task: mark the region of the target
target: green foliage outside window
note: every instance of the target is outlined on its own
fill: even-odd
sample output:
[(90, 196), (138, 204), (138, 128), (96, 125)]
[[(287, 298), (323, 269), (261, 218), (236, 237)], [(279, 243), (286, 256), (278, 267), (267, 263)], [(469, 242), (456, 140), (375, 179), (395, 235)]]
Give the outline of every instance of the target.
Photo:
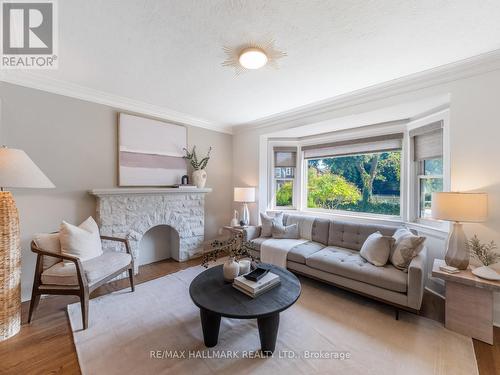
[(335, 157), (308, 161), (308, 208), (322, 208), (391, 215), (400, 215), (400, 198), (401, 152), (387, 152)]
[(276, 206), (292, 206), (293, 202), (293, 185), (292, 181), (287, 181), (282, 184), (277, 188), (276, 195)]

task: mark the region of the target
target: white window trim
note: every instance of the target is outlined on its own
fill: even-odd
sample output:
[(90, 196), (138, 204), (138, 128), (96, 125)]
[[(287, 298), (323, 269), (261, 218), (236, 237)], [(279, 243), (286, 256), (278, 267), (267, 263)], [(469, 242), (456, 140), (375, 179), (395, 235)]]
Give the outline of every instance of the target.
[(449, 126), (449, 108), (441, 111), (408, 123), (407, 132), (407, 137), (409, 142), (408, 147), (408, 153), (410, 168), (410, 172), (408, 178), (410, 184), (409, 189), (409, 193), (410, 199), (408, 203), (409, 212), (406, 221), (438, 230), (447, 231), (449, 227), (448, 223), (430, 218), (419, 218), (419, 212), (420, 188), (419, 183), (420, 167), (419, 162), (413, 161), (413, 145), (409, 136), (410, 131), (427, 125), (434, 122), (443, 121), (443, 191), (449, 191), (451, 178), (450, 151)]
[[(298, 182), (301, 181), (301, 174), (299, 165), (301, 156), (300, 146), (297, 141), (268, 141), (268, 154), (269, 165), (267, 181), (267, 188), (268, 192), (267, 201), (267, 209), (271, 210), (294, 211), (298, 210), (298, 207), (301, 207), (300, 198), (300, 194), (301, 184)], [(295, 174), (295, 179), (288, 179), (293, 181), (293, 189), (292, 206), (282, 207), (284, 206), (276, 206), (275, 195), (276, 191), (274, 181), (275, 181), (274, 174), (274, 147), (297, 147)], [(287, 179), (279, 179), (282, 180), (289, 180)]]

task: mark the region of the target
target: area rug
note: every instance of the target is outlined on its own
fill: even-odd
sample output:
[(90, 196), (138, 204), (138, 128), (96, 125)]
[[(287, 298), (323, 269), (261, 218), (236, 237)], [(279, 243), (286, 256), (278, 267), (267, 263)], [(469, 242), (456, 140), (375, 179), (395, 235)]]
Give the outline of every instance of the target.
[(276, 351), (272, 357), (264, 358), (259, 351), (260, 346), (256, 320), (222, 319), (218, 346), (208, 349), (204, 345), (198, 308), (191, 301), (188, 290), (191, 280), (205, 268), (193, 267), (137, 286), (133, 294), (127, 289), (90, 300), (89, 329), (81, 330), (80, 303), (67, 306), (82, 374), (191, 374), (398, 374), (478, 374), (477, 366), (471, 339), (445, 329), (440, 323), (408, 313), (401, 313), (399, 322), (394, 319), (393, 310), (389, 307), (306, 278), (301, 278), (302, 293), (297, 303), (281, 314)]

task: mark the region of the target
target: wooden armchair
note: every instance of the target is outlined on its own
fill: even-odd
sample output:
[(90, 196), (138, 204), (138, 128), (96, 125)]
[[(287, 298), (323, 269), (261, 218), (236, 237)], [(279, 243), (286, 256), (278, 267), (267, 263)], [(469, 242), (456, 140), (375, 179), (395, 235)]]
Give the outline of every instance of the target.
[[(121, 242), (125, 246), (126, 253), (111, 251), (105, 252), (100, 256), (83, 262), (75, 256), (65, 255), (39, 248), (33, 240), (31, 244), (31, 250), (37, 254), (37, 259), (34, 278), (32, 294), (29, 311), (28, 323), (32, 321), (32, 316), (38, 305), (41, 294), (64, 295), (76, 295), (80, 297), (83, 329), (88, 328), (88, 314), (89, 296), (91, 292), (124, 272), (128, 270), (131, 290), (134, 291), (134, 265), (129, 243), (127, 239), (105, 236), (101, 236), (102, 240)], [(61, 261), (44, 270), (43, 261), (44, 257), (53, 257)], [(75, 268), (64, 266), (63, 261), (72, 262)]]

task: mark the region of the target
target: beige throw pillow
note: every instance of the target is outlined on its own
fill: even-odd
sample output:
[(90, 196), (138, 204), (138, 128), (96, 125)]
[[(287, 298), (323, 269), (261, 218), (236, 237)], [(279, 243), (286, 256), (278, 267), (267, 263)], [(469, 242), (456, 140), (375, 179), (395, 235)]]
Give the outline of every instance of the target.
[(391, 252), (390, 261), (395, 267), (405, 272), (407, 272), (409, 265), (413, 258), (417, 256), (423, 248), (426, 237), (417, 236), (412, 233), (406, 228), (399, 228), (393, 236), (395, 243)]
[(79, 258), (83, 261), (91, 259), (96, 257), (102, 255), (102, 246), (99, 231), (97, 224), (93, 218), (91, 216), (78, 226), (73, 225), (63, 221), (60, 227), (60, 236), (61, 252), (62, 254), (75, 256)]
[(282, 225), (273, 223), (272, 228), (272, 237), (278, 239), (299, 239), (299, 229), (297, 224), (294, 224), (287, 226)]
[(372, 264), (379, 267), (384, 266), (387, 262), (391, 253), (391, 249), (394, 243), (394, 239), (390, 236), (384, 236), (379, 232), (375, 232), (368, 236), (361, 248), (360, 252), (360, 256), (362, 257)]
[[(40, 233), (34, 235), (33, 239), (37, 247), (43, 250), (56, 253), (61, 255), (61, 247), (59, 237), (59, 233)], [(43, 262), (42, 267), (44, 271), (49, 268), (55, 264), (61, 262), (61, 258), (56, 258), (43, 255)]]
[(283, 212), (277, 212), (274, 217), (268, 215), (263, 213), (260, 213), (261, 223), (262, 221), (261, 232), (260, 237), (271, 237), (272, 235), (272, 229), (273, 223), (280, 225), (283, 225)]

